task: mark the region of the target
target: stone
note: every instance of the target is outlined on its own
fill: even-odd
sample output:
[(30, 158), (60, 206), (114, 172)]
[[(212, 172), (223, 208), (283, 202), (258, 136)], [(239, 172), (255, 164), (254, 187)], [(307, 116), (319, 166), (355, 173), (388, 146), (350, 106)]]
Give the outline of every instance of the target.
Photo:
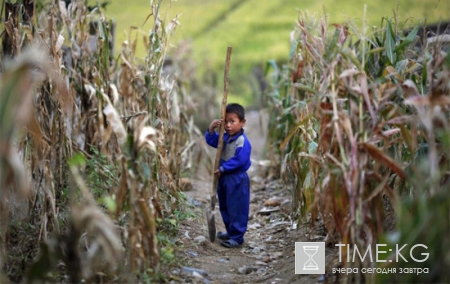
[(264, 203), (264, 206), (271, 207), (275, 207), (280, 206), (280, 202), (276, 200), (270, 199), (268, 201), (267, 199)]
[(198, 254), (195, 252), (189, 250), (185, 252), (187, 252), (187, 254), (189, 254), (190, 256), (197, 257), (198, 257)]
[(254, 230), (262, 227), (263, 226), (259, 223), (256, 222), (248, 225), (248, 229)]
[(272, 229), (277, 227), (280, 226), (291, 226), (291, 222), (287, 221), (277, 221), (279, 222), (274, 222), (270, 225), (268, 229)]
[(204, 236), (198, 236), (194, 238), (194, 242), (199, 244), (203, 244), (206, 243), (206, 237)]
[(280, 208), (279, 207), (269, 208), (265, 207), (259, 211), (258, 212), (257, 214), (262, 215), (270, 215), (272, 213), (280, 211)]
[(240, 267), (238, 270), (239, 274), (241, 274), (246, 275), (251, 273), (255, 271), (259, 268), (255, 267), (243, 266), (245, 267)]
[(252, 253), (257, 254), (261, 252), (261, 248), (257, 247), (255, 247), (254, 249), (253, 247)]
[(194, 274), (194, 272), (202, 276), (208, 276), (208, 274), (205, 270), (194, 268), (184, 266), (183, 268), (182, 266), (182, 272), (192, 275)]
[(277, 259), (282, 257), (283, 256), (283, 252), (274, 252), (276, 253), (272, 253), (272, 259)]

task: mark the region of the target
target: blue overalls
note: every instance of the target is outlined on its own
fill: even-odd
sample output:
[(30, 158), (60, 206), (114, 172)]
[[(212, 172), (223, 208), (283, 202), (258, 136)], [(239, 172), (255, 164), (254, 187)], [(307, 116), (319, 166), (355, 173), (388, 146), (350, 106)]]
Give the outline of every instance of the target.
[[(250, 158), (251, 152), (251, 145), (242, 128), (241, 132), (230, 139), (227, 133), (224, 134), (224, 143), (219, 168), (221, 175), (219, 180), (217, 192), (219, 204), (220, 212), (228, 234), (230, 238), (240, 244), (244, 243), (244, 237), (247, 227), (249, 211), (250, 195), (250, 181), (247, 172), (251, 164)], [(211, 133), (207, 130), (205, 134), (205, 139), (208, 145), (217, 148), (219, 135), (215, 132)]]

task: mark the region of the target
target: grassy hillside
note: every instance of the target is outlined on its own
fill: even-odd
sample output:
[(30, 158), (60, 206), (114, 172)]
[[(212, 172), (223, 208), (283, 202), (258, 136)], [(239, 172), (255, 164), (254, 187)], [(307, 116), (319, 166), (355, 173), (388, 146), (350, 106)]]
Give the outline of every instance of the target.
[[(298, 10), (306, 11), (320, 15), (328, 14), (330, 23), (352, 20), (358, 25), (362, 25), (364, 2), (353, 0), (340, 1), (332, 0), (315, 1), (311, 0), (300, 1), (286, 0), (182, 0), (174, 1), (164, 0), (165, 6), (163, 13), (170, 19), (179, 14), (180, 25), (177, 29), (171, 41), (174, 45), (185, 40), (191, 40), (194, 51), (194, 59), (198, 64), (200, 73), (205, 66), (210, 66), (219, 73), (221, 78), (227, 46), (233, 46), (233, 51), (230, 75), (230, 95), (235, 97), (239, 95), (241, 102), (244, 95), (244, 102), (251, 99), (251, 91), (248, 77), (255, 65), (263, 66), (267, 60), (274, 59), (281, 61), (287, 60), (290, 46), (289, 37), (298, 16)], [(395, 1), (389, 0), (365, 1), (367, 5), (366, 18), (369, 24), (379, 26), (382, 17), (393, 17), (395, 12), (407, 25), (422, 22), (427, 19), (427, 23), (450, 19), (450, 1), (436, 0), (401, 0)], [(146, 17), (150, 14), (149, 1), (129, 0), (131, 1), (111, 1), (106, 10), (107, 15), (117, 21), (117, 44), (118, 48), (129, 32), (129, 25), (138, 27), (142, 35), (147, 35), (151, 25), (144, 25)], [(145, 57), (142, 47), (138, 52), (139, 56)]]

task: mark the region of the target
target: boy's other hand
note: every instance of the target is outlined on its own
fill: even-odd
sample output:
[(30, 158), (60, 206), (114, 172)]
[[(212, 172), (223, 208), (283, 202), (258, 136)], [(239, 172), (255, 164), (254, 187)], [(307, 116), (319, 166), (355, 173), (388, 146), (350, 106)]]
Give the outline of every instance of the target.
[(211, 123), (208, 130), (209, 130), (209, 133), (211, 133), (218, 127), (219, 127), (222, 122), (222, 119), (214, 119)]
[(219, 169), (218, 169), (214, 171), (214, 174), (217, 175), (218, 179), (220, 179), (221, 175), (221, 173)]

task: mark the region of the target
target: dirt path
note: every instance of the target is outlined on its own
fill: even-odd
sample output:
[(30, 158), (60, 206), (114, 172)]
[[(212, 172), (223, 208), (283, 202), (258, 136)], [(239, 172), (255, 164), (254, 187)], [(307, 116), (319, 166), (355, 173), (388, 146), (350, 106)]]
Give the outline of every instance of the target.
[[(250, 221), (243, 246), (237, 249), (228, 249), (221, 246), (218, 240), (211, 244), (208, 238), (208, 230), (205, 215), (205, 208), (209, 203), (209, 197), (211, 193), (212, 176), (200, 176), (192, 181), (193, 185), (193, 190), (186, 193), (191, 202), (197, 205), (197, 217), (185, 222), (180, 226), (181, 240), (184, 244), (182, 259), (186, 260), (184, 266), (173, 271), (174, 277), (184, 280), (181, 282), (207, 283), (317, 283), (319, 276), (301, 276), (294, 274), (294, 250), (295, 242), (305, 240), (304, 230), (295, 230), (290, 217), (291, 210), (290, 191), (278, 181), (267, 180), (264, 156), (264, 152), (266, 140), (267, 119), (263, 113), (252, 111), (247, 114), (247, 122), (245, 130), (252, 144), (252, 167), (248, 172), (252, 182), (251, 188)], [(225, 229), (216, 206), (216, 223), (217, 231)], [(265, 209), (278, 210), (272, 213), (261, 213)], [(264, 206), (271, 202), (273, 206)], [(215, 152), (211, 151), (211, 158)]]

